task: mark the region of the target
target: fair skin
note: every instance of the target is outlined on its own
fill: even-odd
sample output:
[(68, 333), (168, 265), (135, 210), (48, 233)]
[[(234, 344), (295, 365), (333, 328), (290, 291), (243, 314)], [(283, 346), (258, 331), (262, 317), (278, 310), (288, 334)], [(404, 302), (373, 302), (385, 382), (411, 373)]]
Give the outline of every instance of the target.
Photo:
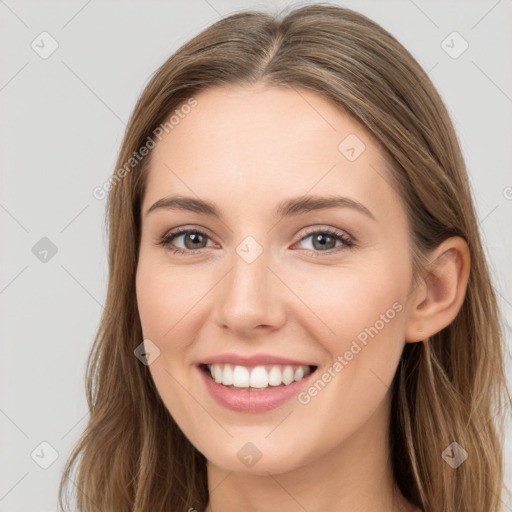
[[(206, 457), (210, 495), (207, 512), (258, 511), (278, 510), (287, 512), (335, 510), (357, 512), (414, 511), (394, 487), (388, 442), (391, 384), (405, 343), (422, 341), (453, 321), (463, 301), (469, 270), (467, 245), (459, 238), (449, 238), (428, 257), (435, 262), (419, 285), (413, 284), (405, 209), (388, 179), (383, 152), (362, 126), (312, 91), (257, 87), (226, 86), (209, 89), (195, 96), (199, 104), (159, 142), (154, 150), (141, 214), (142, 232), (136, 281), (138, 305), (144, 337), (158, 346), (160, 353), (149, 369), (163, 402), (189, 440)], [(331, 380), (307, 402), (294, 399), (266, 412), (237, 412), (216, 403), (199, 377), (197, 363), (203, 358), (228, 352), (246, 355), (265, 353), (307, 361), (316, 366), (314, 381), (331, 370)], [(372, 216), (351, 207), (331, 207), (278, 218), (275, 209), (280, 202), (303, 196), (346, 196), (366, 206)], [(172, 208), (148, 209), (161, 198), (178, 195), (214, 202), (223, 218)], [(207, 237), (179, 235), (168, 245), (196, 254), (175, 254), (158, 242), (177, 227), (201, 230)], [(337, 147), (350, 134), (355, 134), (367, 148), (351, 162)], [(263, 252), (249, 264), (236, 249), (249, 236), (256, 240)], [(248, 468), (236, 454), (248, 441), (256, 446), (262, 458)], [(332, 237), (326, 249), (313, 241), (328, 227), (354, 241), (351, 247)], [(379, 331), (348, 361), (351, 344), (371, 325)], [(347, 364), (332, 377), (332, 366), (340, 355)], [(385, 314), (387, 322), (375, 323)]]

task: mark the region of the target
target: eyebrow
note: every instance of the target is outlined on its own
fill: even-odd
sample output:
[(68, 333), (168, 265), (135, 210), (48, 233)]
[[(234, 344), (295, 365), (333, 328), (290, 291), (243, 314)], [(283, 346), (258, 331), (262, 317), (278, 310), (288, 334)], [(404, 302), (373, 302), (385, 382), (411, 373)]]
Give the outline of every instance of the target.
[[(373, 214), (368, 208), (358, 201), (347, 197), (337, 196), (316, 196), (302, 196), (288, 199), (280, 203), (276, 209), (276, 215), (280, 218), (298, 215), (318, 210), (332, 208), (351, 208), (364, 214), (374, 220), (376, 220)], [(219, 209), (214, 203), (196, 198), (181, 196), (173, 196), (159, 199), (148, 209), (145, 215), (158, 209), (172, 209), (189, 211), (222, 219), (222, 215)]]

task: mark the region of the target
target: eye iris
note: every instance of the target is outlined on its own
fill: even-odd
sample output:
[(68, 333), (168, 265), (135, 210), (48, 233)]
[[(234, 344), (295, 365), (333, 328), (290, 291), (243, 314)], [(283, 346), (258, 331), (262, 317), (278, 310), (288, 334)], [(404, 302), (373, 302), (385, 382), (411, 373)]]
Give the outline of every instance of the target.
[[(311, 234), (307, 237), (312, 237), (313, 241), (313, 246), (315, 250), (324, 249), (330, 250), (336, 248), (336, 242), (340, 237), (336, 235), (334, 237), (328, 230)], [(173, 235), (171, 239), (177, 238), (178, 236), (183, 237), (186, 249), (192, 250), (192, 251), (206, 247), (205, 243), (208, 238), (209, 237), (197, 231), (189, 231), (183, 233), (181, 236), (177, 234)], [(345, 241), (345, 245), (349, 244)]]
[[(192, 245), (195, 243), (200, 243), (202, 238), (203, 243), (205, 241), (203, 236), (201, 234), (197, 233), (188, 233), (184, 235), (185, 246), (189, 249), (196, 249), (198, 248), (196, 245)], [(188, 242), (189, 238), (193, 240), (193, 242), (191, 247), (189, 243)], [(204, 246), (200, 246), (199, 248), (201, 248)]]
[[(322, 248), (326, 249), (324, 248), (330, 249), (335, 247), (336, 240), (332, 237), (332, 236), (320, 233), (315, 236), (313, 236), (313, 245), (315, 249)], [(331, 243), (326, 243), (325, 240), (326, 238), (331, 240)], [(315, 246), (316, 242), (320, 243), (319, 247)]]

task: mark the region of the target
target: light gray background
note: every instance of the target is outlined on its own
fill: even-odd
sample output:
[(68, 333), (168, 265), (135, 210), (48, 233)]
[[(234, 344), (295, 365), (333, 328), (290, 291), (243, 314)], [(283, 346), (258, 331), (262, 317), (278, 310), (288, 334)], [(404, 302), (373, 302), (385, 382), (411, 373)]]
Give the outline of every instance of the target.
[[(223, 0), (191, 0), (187, 2), (127, 1), (0, 1), (1, 194), (0, 199), (1, 252), (0, 299), (1, 313), (0, 386), (0, 512), (56, 511), (57, 486), (64, 463), (87, 420), (84, 381), (85, 362), (98, 325), (106, 290), (106, 239), (104, 227), (104, 201), (93, 198), (93, 187), (104, 184), (113, 170), (127, 119), (150, 75), (175, 49), (221, 16), (246, 7), (263, 8), (273, 11), (294, 2), (267, 2)], [(447, 2), (419, 0), (383, 1), (358, 1), (338, 2), (368, 15), (389, 30), (411, 51), (436, 84), (454, 120), (470, 174), (485, 244), (495, 277), (495, 285), (505, 315), (509, 348), (511, 342), (512, 310), (511, 282), (512, 144), (512, 1), (491, 0)], [(30, 46), (43, 30), (49, 32), (60, 46), (49, 58), (43, 59)], [(449, 56), (440, 44), (455, 30), (469, 43), (469, 47), (457, 60)], [(45, 263), (39, 260), (31, 250), (42, 237), (48, 237), (59, 251)], [(60, 455), (48, 469), (42, 469), (30, 456), (44, 464), (52, 452), (40, 442), (48, 442)], [(510, 436), (507, 449), (507, 483), (512, 486)], [(512, 510), (512, 501), (506, 497), (506, 510)]]

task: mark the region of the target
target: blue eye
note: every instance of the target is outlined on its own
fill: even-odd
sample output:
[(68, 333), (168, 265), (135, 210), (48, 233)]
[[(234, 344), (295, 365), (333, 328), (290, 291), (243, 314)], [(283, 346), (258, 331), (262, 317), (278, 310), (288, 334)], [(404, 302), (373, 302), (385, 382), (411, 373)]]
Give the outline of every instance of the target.
[[(207, 241), (210, 239), (208, 235), (202, 231), (197, 229), (184, 229), (180, 228), (172, 232), (167, 234), (157, 243), (173, 253), (190, 255), (199, 253), (203, 249), (207, 247)], [(302, 242), (312, 237), (313, 249), (307, 249), (311, 255), (316, 256), (327, 254), (336, 253), (340, 251), (354, 246), (354, 241), (344, 233), (329, 229), (321, 229), (312, 232), (301, 238), (298, 243)], [(173, 242), (177, 239), (183, 237), (185, 248), (176, 247)], [(336, 246), (339, 241), (340, 245)]]

